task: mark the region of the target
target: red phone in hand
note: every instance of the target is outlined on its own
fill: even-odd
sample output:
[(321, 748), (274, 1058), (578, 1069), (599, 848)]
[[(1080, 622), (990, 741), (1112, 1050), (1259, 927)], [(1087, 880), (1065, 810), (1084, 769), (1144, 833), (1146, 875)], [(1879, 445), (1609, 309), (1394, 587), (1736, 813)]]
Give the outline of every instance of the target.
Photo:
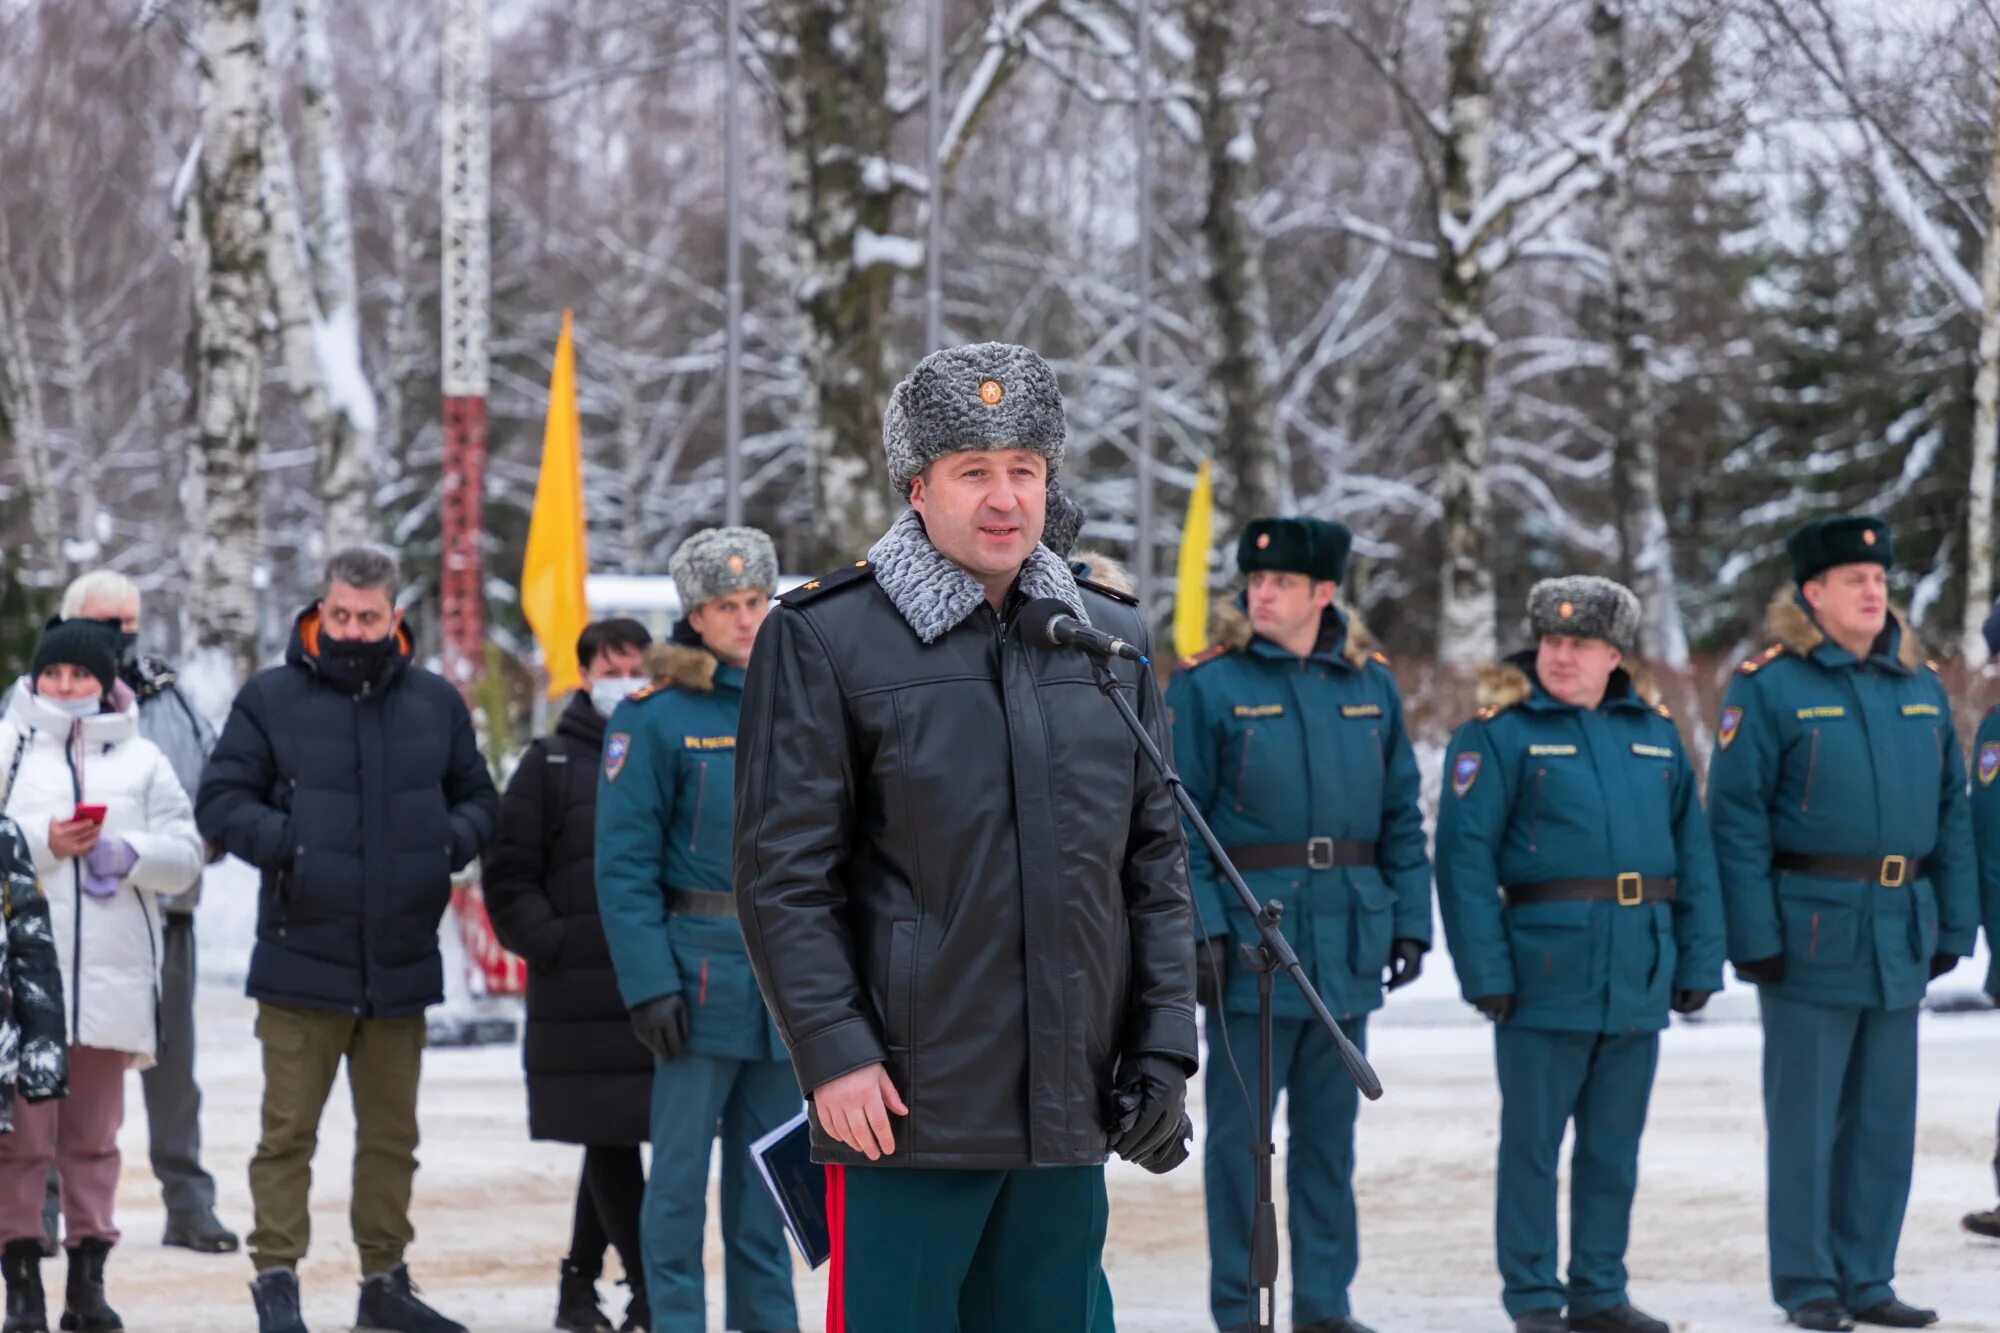
[(79, 803), (75, 808), (72, 818), (76, 820), (85, 821), (101, 825), (105, 822), (108, 807), (104, 805), (92, 805)]

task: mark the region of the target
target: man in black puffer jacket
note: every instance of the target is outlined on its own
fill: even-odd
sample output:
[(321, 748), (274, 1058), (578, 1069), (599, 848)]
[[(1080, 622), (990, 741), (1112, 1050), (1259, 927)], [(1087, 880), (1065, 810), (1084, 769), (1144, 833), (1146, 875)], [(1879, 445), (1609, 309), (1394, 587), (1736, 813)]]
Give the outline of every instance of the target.
[(595, 882), (597, 797), (608, 717), (616, 704), (648, 684), (649, 631), (637, 621), (616, 617), (587, 625), (576, 647), (584, 686), (571, 694), (551, 735), (532, 743), (514, 770), (501, 802), (499, 830), (483, 862), (483, 890), (497, 939), (528, 962), (527, 1021), (523, 1045), (531, 1138), (585, 1145), (569, 1254), (562, 1262), (555, 1328), (583, 1333), (606, 1326), (594, 1291), (608, 1244), (616, 1246), (633, 1293), (622, 1326), (641, 1331), (650, 1324), (640, 1246), (640, 1217), (645, 1178), (640, 1148), (648, 1139), (656, 1061), (633, 1033), (600, 914)]
[(250, 1168), (255, 1229), (249, 1239), (261, 1333), (300, 1333), (296, 1266), (307, 1252), (310, 1167), (323, 1105), (344, 1059), (357, 1113), (352, 1218), (364, 1279), (357, 1325), (373, 1329), (464, 1333), (414, 1296), (402, 1254), (413, 1238), (408, 1211), (418, 1137), (416, 1106), (427, 1007), (444, 998), (437, 931), (449, 899), (452, 874), (476, 857), (493, 831), (498, 800), (462, 699), (446, 680), (412, 665), (413, 641), (392, 601), (399, 579), (392, 556), (353, 547), (330, 558), (322, 598), (298, 617), (285, 665), (261, 672), (241, 690), (202, 777), (196, 819), (205, 838), (262, 871), (257, 933), (246, 990), (255, 999), (265, 1075), (261, 1138)]
[[(746, 947), (812, 1107), (814, 1157), (828, 1164), (835, 1239), (828, 1328), (884, 1333), (1077, 1332), (1105, 1326), (1099, 1268), (1107, 1218), (1103, 1163), (1107, 1150), (1160, 1171), (1183, 1161), (1185, 1077), (1195, 1068), (1193, 928), (1180, 823), (1172, 798), (1096, 685), (1084, 655), (1029, 644), (1016, 621), (1027, 602), (1053, 597), (1075, 617), (1142, 647), (1148, 635), (1133, 599), (1075, 579), (1069, 565), (1042, 544), (1047, 481), (1063, 459), (1063, 407), (1052, 369), (1026, 348), (987, 343), (933, 353), (894, 392), (884, 426), (892, 479), (911, 504), (865, 560), (781, 596), (752, 652), (736, 750), (735, 886)], [(1169, 745), (1163, 707), (1149, 668), (1119, 660), (1112, 669), (1161, 748)]]

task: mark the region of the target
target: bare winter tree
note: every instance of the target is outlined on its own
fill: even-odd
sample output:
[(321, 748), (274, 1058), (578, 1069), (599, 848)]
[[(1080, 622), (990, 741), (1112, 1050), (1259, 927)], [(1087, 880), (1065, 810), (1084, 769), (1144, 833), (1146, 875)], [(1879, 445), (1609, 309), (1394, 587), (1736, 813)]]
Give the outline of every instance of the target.
[(185, 615), (192, 668), (242, 677), (257, 665), (257, 583), (261, 540), (257, 447), (263, 355), (261, 321), (269, 300), (265, 265), (267, 222), (262, 197), (266, 108), (264, 47), (257, 0), (202, 0), (202, 140), (198, 194), (204, 256), (196, 316), (195, 446), (184, 484), (187, 556), (192, 588)]

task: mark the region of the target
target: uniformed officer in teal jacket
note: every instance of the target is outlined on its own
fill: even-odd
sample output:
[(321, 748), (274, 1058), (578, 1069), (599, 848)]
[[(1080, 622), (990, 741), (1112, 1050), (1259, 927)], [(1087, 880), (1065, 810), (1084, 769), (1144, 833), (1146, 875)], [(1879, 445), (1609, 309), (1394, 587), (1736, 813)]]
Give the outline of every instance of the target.
[[(1237, 611), (1225, 610), (1214, 648), (1185, 661), (1168, 689), (1175, 757), (1187, 789), (1254, 892), (1285, 907), (1282, 926), (1312, 981), (1355, 1044), (1366, 1046), (1366, 1015), (1382, 1006), (1384, 990), (1415, 979), (1431, 937), (1430, 874), (1419, 802), (1420, 783), (1394, 678), (1358, 620), (1335, 603), (1352, 539), (1340, 524), (1308, 518), (1272, 518), (1249, 523), (1238, 544), (1237, 564), (1250, 581)], [(1205, 1161), (1212, 1314), (1224, 1331), (1254, 1326), (1248, 1270), (1256, 1119), (1241, 1090), (1258, 1086), (1257, 978), (1232, 955), (1259, 934), (1197, 837), (1189, 836), (1189, 876), (1205, 946), (1197, 950), (1209, 1043)], [(1359, 1263), (1352, 1171), (1358, 1092), (1296, 989), (1280, 981), (1275, 994), (1272, 1094), (1289, 1088), (1288, 1189), (1294, 1326), (1300, 1333), (1368, 1333), (1351, 1315), (1348, 1290)]]
[[(1584, 576), (1543, 580), (1529, 594), (1529, 618), (1538, 646), (1480, 674), (1480, 712), (1454, 735), (1447, 750), (1436, 847), (1440, 910), (1462, 994), (1495, 1022), (1495, 1056), (1502, 1097), (1496, 1223), (1504, 1306), (1519, 1333), (1667, 1333), (1668, 1325), (1630, 1304), (1624, 1260), (1643, 1129), (1668, 1009), (1692, 1014), (1722, 985), (1724, 921), (1711, 844), (1694, 773), (1674, 724), (1649, 687), (1623, 664), (1637, 634), (1641, 607), (1632, 592), (1608, 579)], [(1565, 1130), (1574, 1121), (1568, 1283), (1558, 1276), (1557, 1171)]]
[(669, 565), (687, 613), (670, 643), (653, 650), (654, 683), (618, 706), (608, 723), (597, 810), (596, 888), (618, 982), (636, 1032), (656, 1058), (651, 1120), (652, 1160), (641, 1218), (652, 1333), (702, 1333), (706, 1328), (702, 1252), (711, 1147), (719, 1131), (722, 1141), (721, 1193), (726, 1327), (763, 1332), (798, 1329), (790, 1257), (782, 1220), (747, 1155), (750, 1144), (800, 1111), (803, 1102), (786, 1052), (763, 1004), (741, 939), (731, 881), (735, 747), (746, 663), (778, 577), (771, 539), (753, 528), (721, 528), (697, 532), (678, 549)]
[[(1975, 739), (1971, 809), (1983, 917), (1991, 963), (1983, 985), (1987, 993), (2000, 1001), (2000, 784), (2000, 716), (2000, 705), (1984, 716)], [(1974, 1234), (2000, 1239), (2000, 1203), (1992, 1209), (1973, 1212), (1963, 1218), (1963, 1227)], [(1983, 628), (1990, 660), (2000, 660), (2000, 603), (1996, 603)], [(2000, 1146), (1996, 1146), (1993, 1168), (1996, 1190), (2000, 1192)]]
[(1965, 771), (1944, 688), (1886, 598), (1892, 532), (1880, 518), (1842, 515), (1810, 521), (1787, 539), (1797, 589), (1780, 592), (1767, 618), (1774, 645), (1740, 666), (1725, 697), (1710, 774), (1709, 803), (1728, 916), (1729, 955), (1740, 976), (1758, 983), (1763, 1027), (1768, 1184), (1767, 1221), (1773, 1294), (1795, 1325), (1811, 1329), (1848, 1329), (1855, 1322), (1923, 1328), (1938, 1316), (1899, 1302), (1890, 1284), (1912, 1173), (1916, 1112), (1918, 1005), (1929, 981), (1974, 949), (1978, 907)]

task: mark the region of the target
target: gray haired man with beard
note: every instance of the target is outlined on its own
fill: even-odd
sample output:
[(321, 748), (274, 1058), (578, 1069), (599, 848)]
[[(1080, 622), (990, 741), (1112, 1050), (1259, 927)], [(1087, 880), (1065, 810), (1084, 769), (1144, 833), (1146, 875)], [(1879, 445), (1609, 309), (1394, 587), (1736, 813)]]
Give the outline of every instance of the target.
[[(911, 505), (863, 561), (787, 593), (764, 625), (752, 657), (738, 742), (735, 880), (745, 944), (812, 1110), (814, 1157), (827, 1164), (835, 1249), (827, 1329), (898, 1333), (1105, 1329), (1100, 1262), (1107, 1217), (1103, 1162), (1108, 1150), (1162, 1172), (1186, 1158), (1185, 1080), (1195, 1067), (1193, 932), (1182, 837), (1174, 802), (1076, 653), (1032, 646), (1016, 630), (1020, 608), (1042, 597), (1142, 648), (1148, 636), (1132, 599), (1079, 580), (1042, 542), (1049, 479), (1064, 457), (1063, 403), (1051, 368), (1026, 348), (986, 343), (933, 353), (893, 393), (884, 427), (891, 480)], [(1122, 661), (1111, 667), (1162, 750), (1169, 745), (1164, 709), (1148, 669)]]

